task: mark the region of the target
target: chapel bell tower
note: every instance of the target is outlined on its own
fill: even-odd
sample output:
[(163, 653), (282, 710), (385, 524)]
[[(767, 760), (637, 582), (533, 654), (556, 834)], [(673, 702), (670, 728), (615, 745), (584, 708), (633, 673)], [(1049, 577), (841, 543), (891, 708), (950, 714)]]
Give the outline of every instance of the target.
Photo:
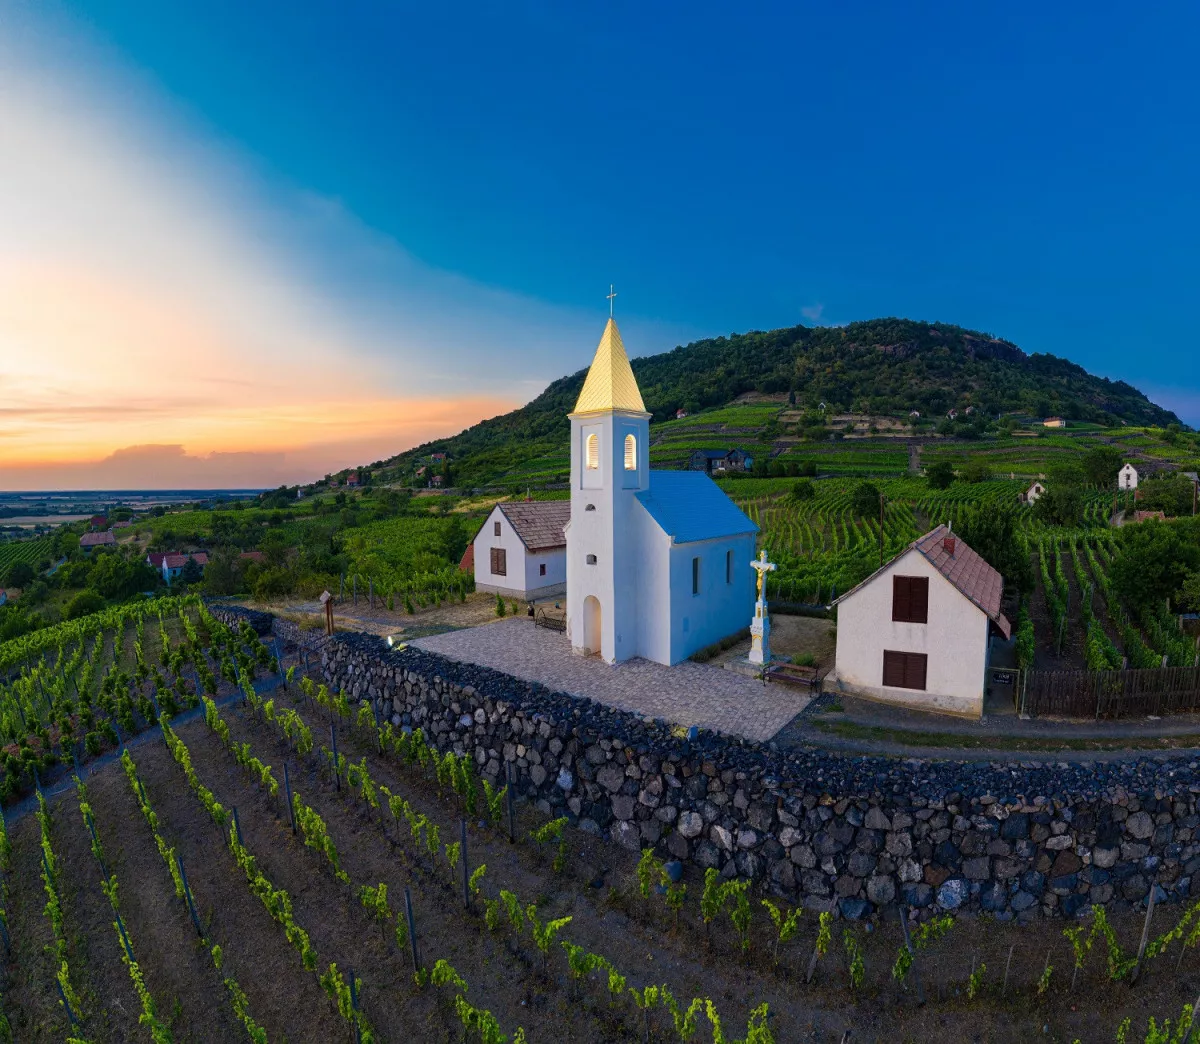
[(571, 426), (571, 513), (566, 535), (567, 592), (567, 633), (575, 653), (598, 654), (611, 663), (637, 656), (639, 567), (635, 496), (649, 488), (649, 419), (616, 323), (610, 315), (575, 408), (569, 415)]

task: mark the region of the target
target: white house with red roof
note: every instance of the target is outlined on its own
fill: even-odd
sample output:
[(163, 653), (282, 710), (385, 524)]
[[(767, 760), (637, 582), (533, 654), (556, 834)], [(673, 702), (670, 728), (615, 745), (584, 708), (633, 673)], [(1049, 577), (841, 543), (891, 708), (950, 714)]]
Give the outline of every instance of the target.
[(560, 595), (566, 591), (566, 540), (564, 528), (570, 518), (571, 504), (566, 500), (553, 501), (517, 501), (497, 503), (469, 546), (477, 590), (498, 593), (506, 597), (532, 600)]
[(835, 673), (826, 680), (844, 692), (916, 709), (977, 718), (982, 717), (992, 636), (1009, 639), (1012, 627), (1001, 611), (1003, 580), (1001, 574), (943, 525), (918, 539), (893, 560), (835, 602), (838, 608)]
[(202, 572), (209, 560), (208, 553), (200, 551), (187, 553), (153, 552), (147, 553), (146, 562), (161, 573), (165, 582), (170, 585), (172, 581), (180, 576), (189, 560), (193, 560)]

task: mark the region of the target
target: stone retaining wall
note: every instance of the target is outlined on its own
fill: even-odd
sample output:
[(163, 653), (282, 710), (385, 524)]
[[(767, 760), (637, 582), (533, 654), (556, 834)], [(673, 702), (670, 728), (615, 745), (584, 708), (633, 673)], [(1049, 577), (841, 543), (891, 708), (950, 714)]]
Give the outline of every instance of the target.
[(851, 757), (816, 750), (784, 751), (705, 733), (676, 736), (669, 727), (489, 670), (409, 648), (392, 650), (376, 636), (341, 633), (325, 643), (319, 656), (326, 681), (357, 700), (371, 700), (395, 725), (421, 729), (440, 749), (472, 754), (482, 774), (500, 780), (506, 761), (516, 768), (519, 793), (549, 815), (568, 815), (580, 828), (635, 850), (652, 845), (664, 856), (753, 879), (768, 890), (821, 910), (837, 905), (846, 918), (864, 918), (899, 900), (915, 909), (982, 909), (1001, 919), (1076, 915), (1089, 904), (1142, 905), (1156, 880), (1160, 902), (1187, 898), (1200, 865), (1199, 764), (1187, 759), (1130, 759), (1093, 765), (984, 763)]

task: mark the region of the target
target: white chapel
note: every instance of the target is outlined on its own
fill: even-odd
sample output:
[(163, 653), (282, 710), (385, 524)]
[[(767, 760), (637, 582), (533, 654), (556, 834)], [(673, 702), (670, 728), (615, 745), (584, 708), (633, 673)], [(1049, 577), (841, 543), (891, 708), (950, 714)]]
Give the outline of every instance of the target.
[(609, 318), (577, 402), (571, 414), (571, 508), (566, 530), (567, 633), (575, 653), (596, 654), (611, 663), (638, 657), (671, 665), (745, 627), (754, 613), (755, 575), (751, 568), (758, 528), (704, 472), (651, 470), (649, 466), (649, 419), (616, 323)]

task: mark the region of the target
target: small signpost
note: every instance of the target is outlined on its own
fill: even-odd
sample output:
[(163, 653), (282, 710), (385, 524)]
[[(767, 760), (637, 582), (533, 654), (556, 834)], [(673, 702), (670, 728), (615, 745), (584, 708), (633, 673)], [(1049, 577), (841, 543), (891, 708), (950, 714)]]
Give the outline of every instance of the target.
[(334, 632), (333, 609), (332, 594), (326, 589), (319, 597), (320, 603), (324, 606), (325, 614), (326, 634), (331, 636)]

